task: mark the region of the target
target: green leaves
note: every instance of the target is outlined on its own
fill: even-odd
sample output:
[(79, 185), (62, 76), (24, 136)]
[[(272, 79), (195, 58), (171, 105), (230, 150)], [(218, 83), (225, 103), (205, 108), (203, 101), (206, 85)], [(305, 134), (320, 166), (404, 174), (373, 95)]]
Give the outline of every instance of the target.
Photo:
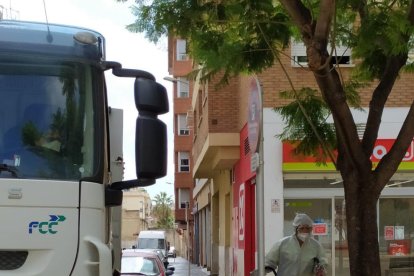
[(164, 192), (160, 192), (160, 193), (156, 195), (154, 201), (155, 201), (155, 205), (153, 209), (154, 214), (157, 219), (157, 226), (158, 228), (167, 229), (173, 228), (174, 222), (174, 218), (172, 214), (171, 207), (173, 203), (173, 202), (170, 196), (169, 196)]
[[(132, 10), (137, 17), (136, 21), (127, 27), (132, 31), (144, 32), (150, 40), (156, 42), (161, 37), (168, 34), (186, 39), (189, 53), (192, 59), (203, 65), (203, 80), (208, 79), (215, 74), (220, 72), (224, 82), (233, 76), (242, 73), (258, 73), (276, 64), (280, 52), (287, 47), (292, 36), (304, 40), (305, 45), (315, 47), (307, 49), (317, 66), (310, 68), (319, 68), (318, 62), (326, 59), (328, 54), (341, 55), (329, 49), (338, 46), (348, 47), (352, 52), (352, 63), (346, 70), (352, 72), (341, 74), (342, 67), (332, 67), (341, 77), (336, 88), (332, 85), (326, 85), (325, 95), (345, 92), (347, 103), (351, 107), (360, 108), (360, 94), (366, 86), (365, 81), (380, 80), (394, 70), (399, 70), (414, 42), (411, 38), (413, 30), (409, 17), (411, 1), (405, 0), (362, 1), (358, 0), (340, 0), (322, 5), (320, 0), (297, 1), (253, 0), (154, 0), (149, 2), (138, 0)], [(304, 140), (298, 145), (298, 152), (316, 154), (322, 143), (325, 148), (321, 162), (328, 152), (335, 148), (335, 132), (332, 125), (326, 122), (329, 112), (324, 100), (316, 91), (309, 88), (291, 87), (298, 91), (296, 95), (291, 92), (284, 92), (284, 96), (294, 100), (288, 106), (276, 109), (283, 117), (289, 127), (280, 135), (282, 139)], [(323, 17), (323, 11), (332, 11), (332, 20)], [(414, 71), (414, 65), (410, 60), (406, 67), (406, 71)], [(391, 89), (386, 84), (384, 89)], [(282, 8), (280, 1), (287, 9)]]
[(327, 119), (330, 114), (329, 110), (319, 93), (315, 90), (310, 88), (303, 88), (298, 91), (284, 91), (280, 93), (281, 98), (294, 100), (286, 106), (274, 108), (274, 110), (280, 114), (285, 123), (285, 127), (282, 133), (277, 136), (282, 140), (289, 141), (296, 145), (294, 153), (298, 155), (312, 156), (316, 158), (318, 164), (325, 164), (331, 152), (336, 148), (336, 137), (333, 125), (327, 122)]
[(356, 30), (352, 44), (354, 57), (361, 60), (358, 70), (365, 79), (370, 80), (377, 78), (381, 78), (384, 72), (388, 59), (392, 56), (406, 55), (412, 46), (412, 43), (407, 43), (408, 39), (413, 31), (411, 24), (408, 20), (407, 14), (408, 6), (404, 1), (393, 1), (401, 5), (388, 6), (386, 1), (382, 2), (380, 1), (377, 3), (372, 3), (369, 7), (369, 16), (361, 22), (360, 26)]
[(287, 46), (290, 38), (290, 31), (287, 17), (278, 5), (273, 5), (272, 1), (268, 0), (248, 1), (202, 1), (180, 0), (175, 1), (161, 0), (155, 0), (150, 4), (145, 4), (141, 2), (131, 8), (137, 19), (134, 23), (127, 26), (130, 31), (139, 32), (144, 32), (151, 41), (157, 42), (159, 38), (169, 33), (176, 36), (186, 38), (189, 46), (188, 50), (192, 58), (203, 64), (207, 71), (216, 72), (223, 70), (225, 78), (236, 75), (242, 72), (258, 72), (273, 65), (275, 58), (272, 48), (280, 49)]

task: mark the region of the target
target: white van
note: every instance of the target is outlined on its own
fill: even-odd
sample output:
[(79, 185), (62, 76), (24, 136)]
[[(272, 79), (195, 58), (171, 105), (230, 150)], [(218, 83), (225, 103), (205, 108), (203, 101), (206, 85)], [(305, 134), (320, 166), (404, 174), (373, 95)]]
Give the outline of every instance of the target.
[(156, 231), (148, 230), (150, 231), (140, 231), (137, 241), (137, 249), (160, 249), (166, 258), (168, 253), (167, 247), (167, 244), (166, 235), (165, 231), (158, 230)]

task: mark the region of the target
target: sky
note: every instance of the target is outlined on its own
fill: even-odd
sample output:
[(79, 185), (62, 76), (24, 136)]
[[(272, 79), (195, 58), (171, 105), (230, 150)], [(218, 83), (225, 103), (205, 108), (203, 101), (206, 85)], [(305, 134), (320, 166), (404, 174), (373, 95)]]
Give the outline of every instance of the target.
[[(167, 88), (170, 104), (170, 112), (159, 117), (167, 124), (168, 140), (168, 169), (167, 176), (158, 180), (154, 185), (145, 187), (152, 199), (161, 192), (166, 192), (174, 201), (173, 136), (172, 91), (172, 83), (162, 79), (168, 75), (167, 43), (165, 38), (156, 45), (145, 38), (144, 34), (128, 32), (125, 26), (136, 21), (130, 10), (133, 1), (119, 3), (114, 0), (45, 0), (48, 22), (83, 27), (95, 30), (102, 34), (106, 40), (106, 60), (120, 62), (124, 68), (138, 69), (147, 71), (154, 75), (157, 81)], [(125, 166), (125, 180), (136, 179), (135, 166), (135, 124), (138, 113), (135, 108), (133, 93), (134, 78), (118, 78), (107, 72), (108, 99), (110, 107), (123, 109), (124, 114), (123, 147)], [(4, 8), (5, 19), (9, 15), (14, 19), (27, 21), (46, 22), (46, 18), (43, 0), (0, 0), (0, 7)]]

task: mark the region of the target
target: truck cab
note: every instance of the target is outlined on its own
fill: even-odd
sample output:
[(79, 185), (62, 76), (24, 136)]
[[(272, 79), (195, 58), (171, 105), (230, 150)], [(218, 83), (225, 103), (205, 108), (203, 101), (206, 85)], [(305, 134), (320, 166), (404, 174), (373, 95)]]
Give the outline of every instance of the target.
[[(119, 232), (112, 222), (115, 208), (122, 204), (122, 189), (153, 184), (157, 178), (166, 176), (166, 126), (156, 116), (168, 112), (168, 100), (165, 88), (156, 82), (154, 77), (145, 71), (122, 68), (121, 63), (105, 61), (105, 38), (96, 31), (76, 27), (28, 22), (10, 21), (0, 21), (0, 195), (0, 217), (2, 221), (2, 234), (0, 238), (0, 276), (29, 275), (112, 275), (120, 258), (120, 248), (114, 248), (112, 232)], [(111, 164), (116, 161), (111, 153), (111, 144), (109, 124), (109, 110), (104, 72), (109, 69), (117, 76), (135, 78), (134, 95), (138, 114), (136, 129), (136, 148), (137, 180), (112, 179)]]

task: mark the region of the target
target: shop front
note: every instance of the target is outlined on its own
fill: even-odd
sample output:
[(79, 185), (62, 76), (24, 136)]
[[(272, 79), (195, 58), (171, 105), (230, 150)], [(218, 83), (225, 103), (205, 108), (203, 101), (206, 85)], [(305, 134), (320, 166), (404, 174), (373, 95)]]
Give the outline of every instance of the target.
[[(289, 144), (283, 144), (283, 181), (284, 187), (283, 222), (283, 235), (292, 235), (292, 221), (296, 213), (301, 212), (307, 213), (314, 221), (313, 237), (320, 241), (324, 248), (330, 265), (328, 275), (344, 276), (349, 275), (349, 261), (347, 237), (347, 229), (344, 194), (342, 183), (339, 173), (333, 170), (333, 166), (321, 167), (315, 166), (315, 160), (308, 158), (299, 160), (288, 153), (291, 149)], [(414, 140), (397, 172), (383, 191), (377, 205), (377, 221), (382, 275), (414, 275), (414, 219)], [(393, 141), (389, 139), (378, 139), (372, 158), (374, 165), (389, 149)]]
[(247, 130), (245, 126), (240, 135), (241, 139), (240, 146), (240, 159), (234, 167), (233, 179), (232, 182), (233, 206), (232, 219), (233, 217), (232, 234), (233, 239), (232, 242), (232, 263), (232, 275), (250, 275), (250, 272), (255, 269), (256, 242), (255, 231), (255, 173), (251, 172), (250, 165), (250, 158), (251, 154), (248, 145)]

